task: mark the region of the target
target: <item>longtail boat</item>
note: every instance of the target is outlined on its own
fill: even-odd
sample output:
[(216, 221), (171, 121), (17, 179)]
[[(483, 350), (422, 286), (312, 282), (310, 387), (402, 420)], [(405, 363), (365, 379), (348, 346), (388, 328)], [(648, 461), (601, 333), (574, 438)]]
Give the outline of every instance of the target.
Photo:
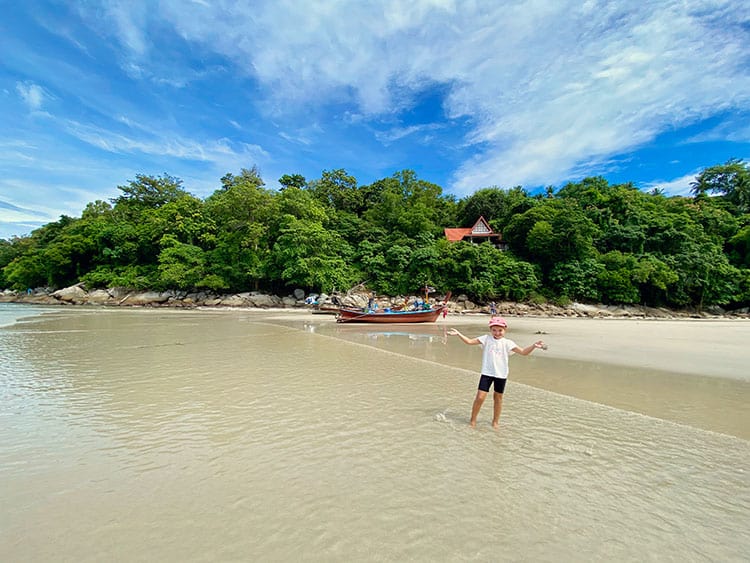
[(436, 306), (425, 309), (411, 310), (367, 310), (348, 308), (340, 308), (336, 319), (338, 323), (350, 322), (373, 323), (414, 323), (435, 322), (447, 307), (447, 303), (451, 295), (449, 291), (446, 297), (444, 303)]
[(340, 308), (336, 321), (341, 323), (346, 322), (379, 323), (415, 323), (434, 322), (442, 313), (446, 305), (441, 305), (434, 308), (424, 310), (408, 311), (365, 311), (357, 309)]

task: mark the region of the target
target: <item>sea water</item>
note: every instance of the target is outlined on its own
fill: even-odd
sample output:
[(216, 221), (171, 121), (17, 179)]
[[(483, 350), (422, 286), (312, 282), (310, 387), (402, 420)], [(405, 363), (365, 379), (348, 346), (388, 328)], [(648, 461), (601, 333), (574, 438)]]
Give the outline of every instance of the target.
[(515, 379), (509, 383), (499, 432), (489, 426), (491, 404), (485, 404), (477, 430), (468, 428), (468, 413), (476, 387), (477, 350), (448, 339), (435, 327), (368, 330), (336, 325), (331, 318), (285, 320), (254, 311), (111, 310), (61, 309), (0, 329), (2, 411), (0, 421), (0, 559), (4, 561), (58, 560), (63, 561), (139, 560), (180, 561), (251, 560), (578, 561), (582, 560), (743, 561), (750, 551), (747, 529), (750, 513), (750, 443), (737, 432), (720, 432), (530, 385), (519, 379), (567, 369), (565, 363), (537, 353), (513, 365)]

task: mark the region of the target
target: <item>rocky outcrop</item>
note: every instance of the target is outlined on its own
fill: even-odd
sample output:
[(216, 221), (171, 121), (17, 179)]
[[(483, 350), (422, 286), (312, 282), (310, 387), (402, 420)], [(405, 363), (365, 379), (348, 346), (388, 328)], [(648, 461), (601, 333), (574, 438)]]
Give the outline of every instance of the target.
[[(345, 307), (364, 308), (373, 298), (380, 309), (410, 306), (423, 296), (375, 296), (364, 288), (337, 295), (315, 294), (307, 296), (303, 290), (297, 289), (290, 295), (280, 296), (259, 292), (247, 292), (231, 294), (215, 294), (210, 292), (150, 291), (137, 291), (124, 288), (94, 289), (88, 291), (82, 283), (54, 291), (48, 288), (39, 288), (22, 292), (7, 290), (0, 292), (0, 302), (15, 302), (46, 305), (82, 305), (128, 307), (209, 307), (283, 309), (310, 308), (313, 302), (323, 308)], [(750, 310), (745, 308), (728, 312), (716, 306), (700, 312), (638, 306), (616, 306), (574, 303), (564, 306), (542, 303), (496, 302), (494, 307), (497, 315), (511, 316), (570, 317), (599, 318), (660, 318), (665, 319), (688, 318), (750, 318)], [(490, 304), (477, 304), (464, 295), (459, 295), (447, 303), (450, 314), (473, 315), (490, 314)], [(445, 296), (437, 295), (430, 298), (434, 302), (442, 302)]]
[(75, 285), (70, 287), (58, 290), (52, 293), (51, 296), (57, 300), (74, 304), (85, 304), (88, 300), (88, 293), (79, 285)]

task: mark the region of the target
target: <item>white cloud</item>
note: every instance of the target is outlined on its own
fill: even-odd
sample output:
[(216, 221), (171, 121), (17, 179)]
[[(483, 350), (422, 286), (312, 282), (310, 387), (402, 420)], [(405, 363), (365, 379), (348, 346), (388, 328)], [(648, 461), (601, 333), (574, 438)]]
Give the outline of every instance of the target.
[[(663, 132), (732, 108), (747, 108), (750, 103), (750, 74), (746, 65), (748, 33), (732, 0), (667, 0), (657, 3), (588, 1), (464, 3), (433, 0), (357, 2), (338, 0), (312, 3), (289, 1), (187, 6), (176, 0), (161, 3), (159, 15), (168, 19), (182, 36), (223, 53), (272, 92), (267, 110), (344, 101), (355, 102), (364, 115), (389, 115), (409, 106), (411, 93), (434, 84), (451, 85), (445, 108), (447, 116), (468, 118), (475, 127), (465, 141), (482, 149), (481, 154), (463, 164), (455, 174), (453, 189), (462, 194), (489, 185), (535, 185), (565, 180), (611, 157), (634, 149)], [(115, 10), (122, 42), (141, 55), (146, 44), (131, 27), (132, 19)]]
[[(153, 47), (149, 33), (169, 24), (184, 39), (234, 61), (234, 72), (254, 77), (266, 94), (261, 107), (269, 114), (334, 105), (342, 109), (337, 118), (349, 123), (375, 117), (391, 118), (413, 103), (413, 95), (436, 84), (448, 93), (443, 103), (446, 118), (460, 118), (472, 128), (462, 142), (479, 152), (456, 169), (450, 188), (460, 196), (483, 186), (556, 184), (602, 170), (613, 157), (638, 148), (658, 135), (723, 112), (750, 110), (750, 74), (747, 63), (749, 10), (738, 10), (737, 0), (663, 0), (657, 3), (602, 0), (577, 0), (467, 3), (454, 0), (384, 0), (367, 2), (274, 0), (240, 3), (164, 0), (157, 4), (121, 0), (104, 0), (101, 5), (77, 8), (99, 33), (112, 33), (127, 50), (121, 64), (131, 76), (148, 77), (181, 86), (193, 79), (188, 74), (154, 78), (149, 63)], [(268, 155), (258, 146), (233, 144), (223, 140), (199, 142), (168, 135), (166, 142), (80, 130), (79, 137), (106, 150), (158, 154), (224, 163), (222, 156), (248, 155), (268, 161)], [(385, 144), (414, 132), (409, 127), (383, 133), (373, 127), (373, 135)], [(715, 132), (719, 139), (748, 141), (748, 128), (725, 131), (718, 127)], [(280, 136), (304, 142), (301, 135), (284, 132)]]
[(18, 82), (16, 85), (16, 90), (21, 97), (24, 103), (28, 106), (30, 110), (35, 111), (40, 110), (47, 95), (42, 87), (32, 82)]
[(375, 131), (375, 138), (386, 146), (394, 141), (410, 136), (422, 133), (433, 131), (440, 128), (440, 125), (436, 124), (428, 124), (424, 125), (416, 125), (404, 127), (395, 127), (385, 131)]
[[(15, 178), (3, 178), (0, 185), (0, 223), (10, 223), (38, 225), (57, 220), (60, 214), (74, 215), (80, 211), (75, 204), (71, 207), (66, 197), (66, 188), (59, 186), (50, 189), (47, 185), (40, 186), (28, 181)], [(47, 197), (47, 190), (54, 194), (54, 197)], [(31, 198), (29, 194), (34, 194)]]
[(691, 183), (694, 182), (700, 171), (696, 170), (695, 172), (669, 181), (655, 181), (639, 187), (646, 191), (650, 191), (656, 189), (662, 190), (666, 196), (689, 196), (691, 191)]
[(109, 17), (116, 27), (117, 34), (124, 46), (137, 55), (142, 55), (146, 53), (150, 45), (146, 35), (146, 23), (150, 7), (145, 3), (132, 2), (128, 0), (111, 0), (105, 3), (104, 9)]
[(698, 143), (716, 141), (726, 141), (742, 143), (750, 143), (750, 123), (747, 122), (746, 115), (741, 122), (733, 121), (727, 121), (719, 124), (715, 127), (694, 136), (687, 140), (688, 143)]
[[(136, 137), (114, 132), (104, 128), (70, 121), (67, 126), (68, 132), (82, 141), (105, 151), (115, 153), (141, 153), (185, 160), (199, 161), (212, 163), (218, 169), (229, 165), (233, 168), (238, 161), (265, 161), (270, 156), (260, 146), (247, 143), (233, 143), (226, 139), (216, 139), (200, 142), (190, 139), (186, 139), (174, 134), (160, 135), (155, 134)], [(145, 126), (135, 126), (145, 132)]]

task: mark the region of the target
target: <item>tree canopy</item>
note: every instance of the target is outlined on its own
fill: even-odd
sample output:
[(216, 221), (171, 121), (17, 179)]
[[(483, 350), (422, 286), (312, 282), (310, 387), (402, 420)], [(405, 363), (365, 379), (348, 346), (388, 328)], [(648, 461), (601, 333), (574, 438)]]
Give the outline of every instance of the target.
[[(702, 171), (693, 182), (691, 196), (667, 197), (659, 191), (643, 192), (630, 183), (614, 184), (595, 176), (535, 195), (518, 186), (508, 190), (489, 186), (459, 200), (407, 169), (363, 186), (344, 169), (323, 170), (320, 178), (309, 180), (299, 174), (284, 174), (278, 191), (267, 188), (256, 167), (226, 174), (213, 194), (201, 200), (188, 192), (178, 178), (137, 174), (110, 202), (90, 202), (79, 217), (63, 216), (25, 236), (0, 241), (0, 286), (19, 290), (43, 286), (57, 288), (83, 281), (90, 287), (234, 291), (263, 290), (278, 292), (300, 287), (310, 291), (342, 290), (363, 281), (375, 291), (394, 296), (418, 291), (424, 284), (479, 300), (527, 300), (578, 301), (700, 308), (715, 305), (741, 307), (750, 305), (750, 169), (744, 161), (733, 159)], [(448, 227), (469, 227), (482, 215), (509, 247), (503, 251), (489, 243), (447, 242), (442, 231)]]

